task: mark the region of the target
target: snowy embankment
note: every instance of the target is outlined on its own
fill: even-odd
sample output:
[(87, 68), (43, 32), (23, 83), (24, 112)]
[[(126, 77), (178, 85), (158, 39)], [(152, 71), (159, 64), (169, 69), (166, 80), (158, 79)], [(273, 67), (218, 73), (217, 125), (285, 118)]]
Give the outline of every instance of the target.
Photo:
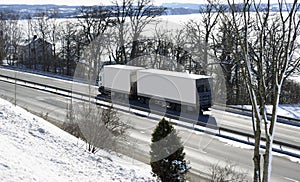
[(127, 158), (126, 160), (110, 154), (104, 151), (100, 151), (96, 154), (92, 154), (85, 151), (85, 144), (80, 140), (42, 119), (28, 112), (21, 108), (13, 106), (12, 104), (0, 98), (0, 181), (103, 181), (107, 182), (112, 181), (155, 181), (150, 172), (151, 170), (150, 166)]
[(298, 75), (294, 75), (290, 77), (290, 79), (298, 83), (300, 83), (300, 76)]
[[(293, 105), (283, 104), (278, 106), (278, 112), (277, 112), (279, 116), (283, 116), (292, 118), (296, 119), (300, 119), (300, 105)], [(237, 107), (250, 110), (252, 109), (252, 106), (248, 105), (239, 106), (241, 105), (237, 106), (235, 107)], [(272, 113), (272, 106), (267, 106), (267, 113)]]

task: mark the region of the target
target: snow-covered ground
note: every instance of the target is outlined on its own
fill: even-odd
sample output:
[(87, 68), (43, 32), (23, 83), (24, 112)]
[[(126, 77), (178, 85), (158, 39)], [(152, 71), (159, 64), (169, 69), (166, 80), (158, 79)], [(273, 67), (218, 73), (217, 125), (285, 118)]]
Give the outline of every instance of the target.
[[(300, 119), (300, 105), (294, 105), (282, 104), (284, 105), (279, 105), (278, 111), (278, 115), (281, 116), (289, 117), (297, 119)], [(236, 106), (238, 107), (246, 109), (252, 109), (252, 106), (248, 105), (244, 105), (242, 106)], [(267, 111), (268, 113), (272, 113), (272, 106), (267, 106)]]
[(296, 82), (300, 83), (300, 76), (296, 75), (294, 75), (290, 77), (290, 79)]
[(150, 166), (133, 160), (128, 158), (120, 158), (102, 150), (95, 154), (85, 151), (85, 143), (44, 120), (30, 113), (19, 107), (15, 107), (10, 103), (4, 100), (0, 99), (0, 181), (101, 181), (105, 182), (114, 181), (155, 181), (151, 174), (151, 170)]

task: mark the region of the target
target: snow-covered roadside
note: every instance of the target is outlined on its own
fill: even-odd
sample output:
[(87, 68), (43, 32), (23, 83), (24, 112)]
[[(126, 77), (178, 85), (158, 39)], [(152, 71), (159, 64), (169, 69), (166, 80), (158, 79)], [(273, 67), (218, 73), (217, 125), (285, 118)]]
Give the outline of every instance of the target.
[[(278, 114), (279, 116), (283, 116), (297, 119), (300, 119), (300, 105), (293, 105), (283, 104), (278, 106)], [(235, 107), (237, 107), (250, 110), (252, 109), (252, 106), (248, 105), (242, 105), (244, 106), (239, 105), (237, 106)], [(268, 113), (272, 113), (272, 106), (267, 106), (267, 111)]]
[(290, 79), (298, 83), (300, 83), (300, 76), (298, 75), (294, 75), (290, 77)]
[(140, 163), (122, 159), (103, 151), (96, 154), (92, 154), (85, 151), (85, 147), (84, 143), (76, 138), (44, 120), (27, 112), (23, 109), (15, 106), (4, 100), (0, 99), (0, 181), (102, 181), (106, 182), (113, 181), (155, 181), (150, 172), (151, 170), (150, 166), (145, 164)]

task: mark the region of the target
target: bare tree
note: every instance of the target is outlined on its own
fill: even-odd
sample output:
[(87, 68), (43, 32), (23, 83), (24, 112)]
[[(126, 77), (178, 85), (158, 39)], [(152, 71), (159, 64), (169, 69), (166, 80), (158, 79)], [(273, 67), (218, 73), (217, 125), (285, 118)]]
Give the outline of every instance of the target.
[(59, 52), (59, 56), (62, 60), (61, 66), (63, 74), (69, 75), (70, 76), (72, 75), (74, 71), (75, 63), (79, 58), (78, 57), (78, 52), (81, 51), (77, 49), (81, 49), (78, 44), (78, 41), (76, 41), (77, 30), (75, 25), (72, 23), (68, 21), (67, 21), (63, 23), (62, 24), (62, 29), (60, 37), (61, 47)]
[(155, 18), (163, 14), (165, 10), (164, 8), (156, 7), (153, 6), (153, 0), (137, 0), (136, 2), (131, 4), (131, 6), (129, 6), (129, 16), (131, 28), (132, 38), (132, 49), (130, 55), (130, 60), (134, 59), (137, 55), (136, 56), (137, 48), (138, 48), (136, 43), (141, 34), (144, 30), (146, 26), (155, 21)]
[[(23, 56), (25, 50), (18, 50), (21, 52), (18, 52), (19, 56), (19, 62), (20, 62), (31, 69), (36, 69), (36, 63), (34, 55), (31, 54), (31, 51), (28, 51), (28, 54), (26, 59), (24, 55)], [(26, 40), (28, 43), (31, 38), (32, 40), (32, 37), (33, 27), (32, 20), (33, 22), (31, 14), (28, 13), (25, 17), (26, 19), (27, 25), (26, 36), (27, 36)], [(31, 49), (31, 44), (29, 44), (29, 49)]]
[(112, 11), (109, 7), (98, 6), (96, 7), (81, 7), (79, 10), (81, 14), (77, 19), (78, 21), (77, 26), (79, 30), (76, 40), (79, 48), (82, 47), (82, 49), (78, 49), (78, 57), (80, 57), (85, 60), (87, 56), (90, 62), (92, 59), (91, 63), (96, 75), (98, 75), (99, 69), (101, 66), (100, 58), (106, 46), (107, 42), (107, 38), (109, 37), (110, 33), (108, 29), (116, 24), (112, 17)]
[(111, 10), (108, 8), (99, 6), (95, 7), (88, 7), (82, 6), (84, 7), (79, 8), (80, 15), (77, 19), (78, 23), (78, 27), (80, 28), (80, 33), (82, 34), (83, 38), (83, 42), (82, 42), (85, 46), (88, 45), (98, 37), (103, 35), (107, 28), (113, 25), (114, 23), (111, 17)]
[(19, 18), (20, 18), (18, 13), (14, 13), (9, 19), (7, 22), (8, 22), (8, 30), (7, 28), (8, 41), (6, 47), (6, 51), (7, 58), (10, 62), (11, 65), (14, 65), (17, 60), (17, 49), (21, 39), (22, 35), (21, 28), (19, 24)]
[(129, 128), (127, 124), (121, 121), (118, 112), (111, 107), (107, 108), (101, 108), (97, 106), (90, 103), (79, 103), (74, 106), (74, 119), (76, 124), (73, 123), (74, 129), (79, 130), (80, 136), (86, 141), (87, 146), (87, 150), (95, 154), (100, 148), (105, 149), (109, 149), (113, 150), (117, 148), (116, 143), (119, 140), (124, 140), (125, 138), (126, 130)]
[(283, 83), (282, 88), (282, 90), (280, 99), (280, 103), (287, 104), (300, 104), (300, 86), (299, 82), (292, 80), (288, 79)]
[(191, 20), (185, 24), (186, 33), (187, 33), (189, 39), (188, 40), (192, 46), (190, 48), (193, 53), (194, 57), (199, 61), (201, 66), (207, 71), (208, 66), (209, 62), (208, 60), (209, 54), (209, 50), (211, 50), (212, 38), (212, 32), (217, 25), (219, 21), (219, 17), (221, 13), (222, 11), (223, 13), (223, 7), (221, 6), (218, 8), (215, 7), (214, 4), (208, 4), (200, 7), (199, 12), (201, 16), (201, 18), (199, 21), (195, 20)]
[(52, 45), (52, 52), (53, 58), (51, 61), (51, 65), (54, 73), (57, 73), (57, 70), (59, 63), (58, 64), (59, 61), (57, 57), (57, 44), (59, 41), (60, 36), (61, 28), (60, 24), (57, 21), (58, 15), (59, 13), (57, 9), (50, 9), (49, 8), (48, 13), (49, 18), (47, 22), (49, 24), (50, 30), (48, 35), (48, 39)]
[[(146, 26), (154, 22), (156, 17), (163, 14), (165, 10), (164, 8), (158, 7), (153, 6), (153, 0), (115, 0), (113, 2), (116, 7), (116, 16), (117, 36), (116, 36), (118, 44), (117, 45), (116, 50), (121, 50), (114, 52), (117, 54), (112, 55), (118, 63), (125, 64), (128, 62), (127, 54), (125, 49), (126, 43), (131, 43), (131, 49), (128, 54), (129, 59), (131, 60), (137, 57), (137, 48), (138, 42), (137, 42), (140, 37)], [(127, 32), (130, 32), (130, 40), (124, 41), (129, 38)]]
[(125, 44), (125, 40), (129, 39), (128, 35), (129, 27), (126, 23), (127, 23), (126, 18), (130, 17), (129, 16), (129, 9), (131, 5), (132, 7), (132, 0), (117, 0), (113, 1), (113, 3), (116, 7), (117, 8), (113, 10), (117, 12), (115, 13), (116, 21), (116, 25), (114, 30), (116, 35), (114, 36), (115, 40), (112, 43), (116, 45), (111, 48), (111, 49), (116, 51), (110, 51), (113, 58), (117, 63), (121, 63), (125, 64), (128, 62), (126, 57)]
[[(254, 169), (253, 182), (262, 181), (266, 182), (270, 181), (272, 158), (272, 148), (276, 125), (279, 100), (283, 83), (287, 77), (291, 75), (300, 65), (300, 58), (295, 55), (299, 52), (298, 40), (300, 21), (297, 13), (300, 5), (295, 1), (291, 4), (286, 4), (284, 0), (278, 0), (279, 13), (271, 13), (270, 9), (271, 5), (269, 0), (263, 9), (262, 4), (251, 0), (244, 0), (244, 3), (239, 5), (242, 11), (238, 11), (234, 2), (228, 0), (229, 10), (229, 14), (224, 13), (224, 18), (232, 21), (232, 29), (236, 32), (237, 46), (241, 53), (238, 63), (241, 67), (243, 78), (245, 79), (247, 88), (252, 105), (253, 111), (253, 120), (252, 124), (255, 141), (253, 158), (254, 164)], [(260, 168), (261, 160), (261, 154), (260, 147), (262, 134), (264, 134), (266, 139), (266, 148), (263, 154), (263, 169)], [(267, 119), (266, 105), (268, 104), (268, 95), (272, 95), (271, 103), (272, 107), (272, 116), (270, 120)]]
[(231, 162), (226, 162), (225, 165), (222, 165), (218, 163), (216, 164), (211, 165), (210, 172), (210, 182), (220, 182), (235, 181), (244, 182), (248, 181), (246, 179), (247, 174), (245, 172), (239, 171), (236, 169), (237, 165)]
[(227, 95), (226, 103), (230, 105), (235, 104), (235, 105), (240, 104), (250, 104), (244, 79), (243, 80), (242, 75), (241, 68), (238, 61), (240, 59), (241, 53), (240, 49), (238, 47), (236, 36), (235, 34), (237, 33), (232, 27), (233, 21), (227, 18), (226, 20), (222, 21), (219, 26), (214, 30), (216, 30), (213, 34), (213, 43), (212, 47), (214, 54), (215, 62), (220, 65), (223, 72), (225, 78)]
[(5, 49), (8, 39), (6, 31), (7, 33), (7, 23), (6, 19), (7, 19), (5, 12), (0, 12), (0, 48), (1, 46), (0, 53), (0, 59), (2, 63), (2, 60), (6, 57), (5, 50)]
[(5, 58), (8, 62), (9, 65), (14, 65), (16, 60), (17, 60), (17, 46), (20, 41), (22, 34), (19, 23), (19, 18), (20, 18), (18, 13), (12, 10), (8, 10), (0, 13), (0, 45), (1, 43), (0, 57), (1, 61)]
[[(34, 56), (38, 64), (39, 63), (42, 67), (43, 71), (49, 71), (49, 62), (51, 61), (51, 57), (49, 61), (50, 54), (49, 56), (48, 54), (46, 41), (48, 40), (50, 33), (50, 27), (48, 23), (48, 15), (47, 11), (38, 11), (36, 14), (37, 18), (36, 21), (33, 21), (33, 28), (35, 35), (35, 40), (34, 39), (32, 44), (36, 44), (34, 41), (38, 39), (39, 38), (42, 40), (41, 45), (41, 52), (36, 52), (38, 50), (35, 50), (35, 54)], [(34, 49), (35, 49), (35, 45), (34, 45)]]
[(129, 128), (129, 124), (122, 121), (121, 121), (120, 117), (117, 111), (113, 107), (109, 107), (107, 108), (102, 108), (101, 117), (101, 119), (105, 126), (113, 135), (114, 136), (118, 138), (124, 138), (128, 128)]
[[(157, 47), (156, 45), (155, 53), (160, 55), (158, 60), (160, 61), (160, 62), (158, 67), (156, 68), (160, 69), (181, 71), (188, 70), (191, 72), (191, 58), (192, 60), (190, 53), (188, 49), (186, 49), (186, 44), (185, 40), (186, 36), (183, 29), (179, 29), (172, 31), (168, 31), (164, 33), (160, 36), (156, 32), (158, 43)], [(168, 63), (165, 62), (168, 61)], [(163, 56), (162, 58), (160, 57)]]

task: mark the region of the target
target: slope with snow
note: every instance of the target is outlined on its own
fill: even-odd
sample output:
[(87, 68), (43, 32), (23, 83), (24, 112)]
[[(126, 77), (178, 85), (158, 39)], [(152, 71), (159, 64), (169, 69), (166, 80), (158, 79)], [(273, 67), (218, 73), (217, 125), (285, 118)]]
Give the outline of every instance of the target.
[[(283, 116), (292, 118), (296, 119), (300, 119), (300, 105), (294, 105), (284, 104), (280, 104), (282, 105), (278, 105), (278, 110), (277, 114), (280, 116)], [(248, 105), (244, 105), (242, 106), (240, 105), (236, 107), (251, 110), (252, 108), (252, 106)], [(267, 106), (266, 109), (267, 109), (267, 113), (272, 113), (272, 106)]]
[(42, 119), (32, 114), (27, 112), (21, 108), (13, 106), (12, 104), (0, 98), (0, 181), (102, 181), (106, 182), (113, 181), (155, 181), (150, 172), (151, 170), (149, 165), (122, 159), (102, 150), (96, 154), (92, 154), (85, 151), (85, 144), (80, 140)]

